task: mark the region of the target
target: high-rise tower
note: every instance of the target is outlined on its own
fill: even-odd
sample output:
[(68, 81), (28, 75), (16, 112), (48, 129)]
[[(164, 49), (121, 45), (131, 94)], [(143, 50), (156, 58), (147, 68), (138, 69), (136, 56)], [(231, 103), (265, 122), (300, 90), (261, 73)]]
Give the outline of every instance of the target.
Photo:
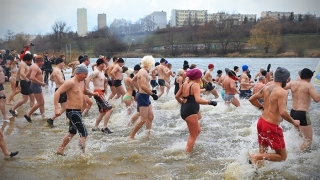
[(78, 8), (77, 11), (77, 23), (78, 35), (83, 37), (87, 35), (87, 10), (84, 8)]

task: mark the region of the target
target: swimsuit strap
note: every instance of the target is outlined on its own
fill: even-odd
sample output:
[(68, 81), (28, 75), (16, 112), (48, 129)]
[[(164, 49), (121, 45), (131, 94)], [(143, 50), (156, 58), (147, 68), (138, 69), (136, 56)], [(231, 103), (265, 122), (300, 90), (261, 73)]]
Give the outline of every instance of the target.
[[(189, 89), (189, 95), (186, 97), (182, 96), (183, 99), (186, 99), (190, 96), (191, 88), (194, 83), (192, 83)], [(183, 86), (185, 84), (181, 85)], [(182, 87), (181, 87), (181, 88), (182, 88)]]
[(190, 97), (191, 88), (194, 83), (192, 83), (189, 89), (189, 95)]

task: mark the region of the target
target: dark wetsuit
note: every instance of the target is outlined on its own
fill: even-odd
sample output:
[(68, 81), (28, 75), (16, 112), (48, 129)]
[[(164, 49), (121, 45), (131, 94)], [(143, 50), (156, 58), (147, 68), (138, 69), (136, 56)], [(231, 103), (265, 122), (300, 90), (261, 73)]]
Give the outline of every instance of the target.
[(195, 99), (194, 95), (190, 95), (192, 85), (190, 87), (189, 91), (189, 95), (186, 97), (184, 97), (182, 98), (188, 100), (184, 103), (185, 102), (182, 102), (180, 112), (182, 119), (184, 119), (184, 120), (189, 116), (195, 114), (197, 114), (199, 112), (200, 106), (195, 100)]

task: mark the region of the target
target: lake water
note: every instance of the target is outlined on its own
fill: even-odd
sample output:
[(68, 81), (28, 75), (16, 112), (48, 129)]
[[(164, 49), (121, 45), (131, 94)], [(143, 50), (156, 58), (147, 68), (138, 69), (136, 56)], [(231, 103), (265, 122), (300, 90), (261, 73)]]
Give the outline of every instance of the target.
[[(0, 158), (0, 179), (153, 179), (261, 179), (320, 179), (320, 117), (319, 104), (312, 102), (310, 113), (314, 129), (314, 141), (310, 151), (302, 154), (295, 153), (302, 141), (292, 124), (285, 121), (280, 124), (283, 128), (288, 156), (286, 161), (277, 163), (269, 162), (256, 173), (254, 168), (247, 163), (246, 157), (248, 152), (258, 152), (256, 122), (261, 113), (246, 100), (240, 100), (241, 106), (237, 108), (225, 106), (220, 96), (217, 107), (207, 106), (201, 106), (200, 109), (203, 117), (200, 122), (202, 131), (197, 140), (191, 157), (184, 154), (188, 133), (187, 124), (180, 118), (180, 108), (174, 97), (172, 87), (168, 95), (162, 97), (157, 101), (152, 101), (154, 108), (155, 116), (152, 128), (152, 136), (148, 141), (145, 137), (145, 126), (136, 134), (136, 140), (128, 141), (127, 138), (133, 127), (126, 127), (131, 118), (126, 115), (126, 108), (119, 100), (111, 101), (115, 110), (109, 121), (109, 127), (114, 133), (107, 136), (101, 132), (92, 132), (91, 130), (98, 112), (95, 101), (88, 115), (83, 118), (89, 133), (87, 143), (86, 156), (81, 158), (78, 146), (78, 135), (69, 143), (65, 151), (66, 157), (58, 156), (54, 154), (68, 128), (64, 114), (54, 122), (56, 127), (50, 129), (41, 116), (32, 116), (33, 123), (28, 123), (23, 116), (29, 108), (28, 103), (18, 109), (18, 117), (12, 119), (10, 123), (1, 122), (1, 128), (4, 133), (9, 151), (20, 150), (19, 156), (12, 158)], [(291, 73), (292, 80), (296, 78), (298, 70), (306, 68), (314, 69), (320, 59), (296, 58), (177, 58), (171, 58), (167, 61), (173, 64), (174, 71), (182, 67), (183, 61), (187, 60), (190, 64), (197, 64), (199, 69), (207, 69), (207, 65), (212, 62), (215, 66), (214, 77), (218, 69), (231, 68), (236, 65), (240, 67), (244, 64), (248, 65), (252, 75), (256, 74), (261, 67), (266, 67), (270, 62), (274, 71), (279, 66), (286, 67)], [(44, 87), (46, 116), (48, 118), (54, 115), (53, 100), (54, 84)], [(127, 58), (125, 65), (132, 68), (135, 64), (139, 64), (141, 59), (135, 58)], [(9, 84), (5, 84), (6, 93), (9, 97)], [(291, 97), (289, 95), (288, 110), (291, 110)], [(66, 78), (70, 78), (70, 70), (66, 70)], [(213, 99), (212, 95), (202, 97), (208, 99)], [(15, 98), (16, 102), (22, 96), (18, 95)], [(96, 59), (90, 59), (93, 64)], [(12, 106), (6, 106), (7, 110)]]

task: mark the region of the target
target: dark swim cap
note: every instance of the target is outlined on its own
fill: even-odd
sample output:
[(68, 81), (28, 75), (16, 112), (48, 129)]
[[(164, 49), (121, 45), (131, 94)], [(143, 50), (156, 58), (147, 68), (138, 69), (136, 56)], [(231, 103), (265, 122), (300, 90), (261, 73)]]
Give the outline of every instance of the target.
[(312, 71), (309, 69), (307, 68), (305, 68), (301, 70), (300, 78), (303, 79), (311, 79), (313, 75), (313, 71)]
[(274, 81), (277, 82), (282, 82), (287, 81), (290, 76), (290, 72), (285, 68), (281, 67), (278, 67), (275, 72), (274, 75)]

